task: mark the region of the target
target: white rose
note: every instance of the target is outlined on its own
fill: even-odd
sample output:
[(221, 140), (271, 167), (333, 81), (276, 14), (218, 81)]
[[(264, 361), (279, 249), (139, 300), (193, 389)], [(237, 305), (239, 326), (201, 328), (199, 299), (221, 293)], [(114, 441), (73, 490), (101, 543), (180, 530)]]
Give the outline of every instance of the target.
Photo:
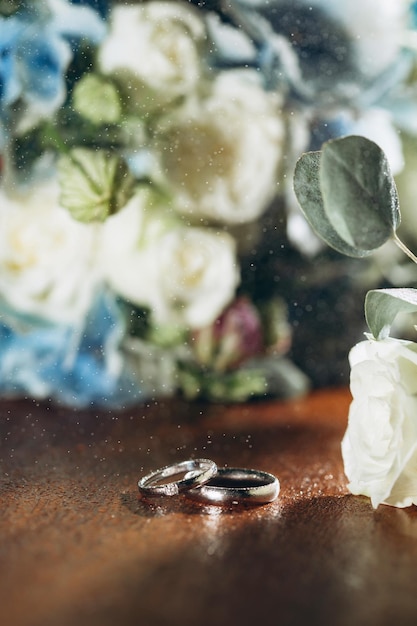
[(369, 340), (357, 344), (350, 352), (352, 401), (347, 430), (342, 442), (342, 452), (346, 474), (349, 480), (349, 488), (352, 494), (369, 496), (375, 509), (381, 502), (402, 508), (417, 503), (417, 344), (409, 341), (388, 338), (381, 340)]
[(235, 255), (235, 241), (230, 235), (205, 228), (185, 227), (176, 219), (151, 204), (149, 194), (139, 194), (120, 212), (106, 221), (103, 226), (100, 257), (103, 272), (111, 287), (123, 297), (140, 306), (150, 307), (155, 323), (182, 324), (194, 329), (212, 323), (234, 296), (239, 279)]
[(278, 94), (266, 93), (259, 84), (253, 73), (246, 71), (231, 71), (220, 74), (213, 84), (211, 92), (205, 99), (188, 101), (183, 107), (164, 119), (156, 130), (156, 151), (160, 156), (161, 177), (174, 196), (177, 210), (184, 214), (228, 224), (243, 223), (257, 219), (265, 210), (277, 191), (280, 166), (283, 154), (284, 128), (280, 109), (281, 101)]
[(109, 34), (100, 48), (98, 58), (99, 66), (104, 74), (113, 74), (127, 87), (129, 100), (135, 105), (149, 109), (168, 102), (193, 90), (200, 78), (201, 70), (199, 46), (206, 36), (204, 24), (195, 8), (176, 2), (152, 2), (137, 6), (118, 6), (113, 9)]
[(90, 306), (98, 279), (93, 262), (95, 240), (93, 227), (74, 221), (70, 216), (58, 203), (58, 187), (52, 183), (31, 190), (30, 194), (23, 199), (11, 199), (0, 191), (0, 296), (13, 309), (24, 314), (37, 316), (58, 323), (72, 323), (83, 318)]
[(228, 234), (206, 229), (189, 227), (178, 229), (164, 236), (162, 251), (155, 251), (160, 257), (159, 261), (161, 293), (165, 296), (160, 301), (160, 316), (168, 318), (175, 312), (192, 328), (202, 327), (213, 322), (232, 299), (239, 280), (235, 257), (234, 241)]

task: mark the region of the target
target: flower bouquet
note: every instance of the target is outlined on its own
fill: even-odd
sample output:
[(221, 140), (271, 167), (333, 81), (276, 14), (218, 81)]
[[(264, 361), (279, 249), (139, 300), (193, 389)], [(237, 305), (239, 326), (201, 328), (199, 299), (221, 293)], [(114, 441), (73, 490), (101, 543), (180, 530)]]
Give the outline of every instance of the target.
[(397, 131), (412, 139), (416, 134), (414, 3), (369, 0), (337, 6), (326, 0), (260, 3), (233, 0), (225, 5), (154, 0), (144, 3), (54, 0), (39, 3), (24, 1), (0, 2), (0, 135), (1, 157), (0, 220), (0, 394), (51, 399), (73, 406), (110, 405), (115, 407), (176, 394), (213, 401), (240, 401), (267, 395), (288, 397), (304, 393), (313, 386), (344, 383), (346, 349), (363, 331), (362, 316), (355, 305), (372, 281), (383, 282), (388, 276), (382, 259), (345, 259), (323, 245), (301, 213), (292, 188), (292, 174), (299, 154), (319, 148), (326, 140), (348, 134), (366, 135), (384, 148), (394, 173), (404, 171), (403, 146)]

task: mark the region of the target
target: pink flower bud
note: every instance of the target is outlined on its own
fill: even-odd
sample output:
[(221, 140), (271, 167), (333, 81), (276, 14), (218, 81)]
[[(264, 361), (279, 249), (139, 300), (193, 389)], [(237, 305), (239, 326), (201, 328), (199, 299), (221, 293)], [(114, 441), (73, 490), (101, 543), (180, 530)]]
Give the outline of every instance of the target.
[(220, 371), (226, 371), (237, 367), (249, 358), (259, 354), (264, 350), (262, 325), (258, 311), (248, 298), (242, 296), (236, 299), (215, 321), (212, 325), (201, 329), (195, 332), (192, 337), (196, 359), (202, 365)]

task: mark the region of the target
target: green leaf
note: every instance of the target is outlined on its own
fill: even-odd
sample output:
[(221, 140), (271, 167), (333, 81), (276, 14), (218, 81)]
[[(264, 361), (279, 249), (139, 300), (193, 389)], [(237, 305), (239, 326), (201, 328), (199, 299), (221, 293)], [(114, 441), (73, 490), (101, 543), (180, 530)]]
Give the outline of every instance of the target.
[(177, 376), (179, 388), (184, 396), (189, 400), (201, 399), (212, 402), (235, 403), (244, 402), (252, 398), (262, 396), (267, 392), (267, 383), (261, 370), (254, 368), (250, 370), (239, 369), (228, 372), (218, 372), (200, 367), (192, 362), (179, 362)]
[(394, 288), (390, 289), (371, 290), (367, 294), (365, 300), (365, 315), (368, 326), (373, 335), (377, 339), (383, 339), (388, 336), (393, 322), (398, 313), (406, 313), (417, 312), (417, 289), (407, 288)]
[(61, 190), (60, 201), (63, 207), (67, 209), (75, 219), (84, 222), (102, 221), (122, 208), (132, 196), (135, 181), (129, 173), (126, 163), (119, 157), (115, 155), (110, 155), (103, 151), (95, 151), (82, 148), (74, 148), (60, 158), (58, 165), (59, 181)]
[(378, 248), (393, 236), (400, 223), (399, 201), (397, 190), (385, 154), (377, 144), (363, 137), (353, 135), (326, 142), (323, 147), (320, 168), (320, 184), (325, 210), (329, 220), (339, 235), (349, 245), (360, 249), (373, 250)]
[(115, 124), (120, 120), (122, 109), (120, 99), (116, 87), (109, 79), (91, 73), (85, 75), (76, 83), (73, 94), (73, 105), (75, 110), (82, 116), (94, 124)]
[(301, 156), (296, 165), (294, 176), (294, 190), (302, 211), (313, 230), (332, 248), (345, 255), (360, 258), (369, 255), (372, 251), (348, 244), (339, 235), (329, 220), (324, 208), (323, 199), (320, 186), (320, 173), (321, 152), (308, 152)]

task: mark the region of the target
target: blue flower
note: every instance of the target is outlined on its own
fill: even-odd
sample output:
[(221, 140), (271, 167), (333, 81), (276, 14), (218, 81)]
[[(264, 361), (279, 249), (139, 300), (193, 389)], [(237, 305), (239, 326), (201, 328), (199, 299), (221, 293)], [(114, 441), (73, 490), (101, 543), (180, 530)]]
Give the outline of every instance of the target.
[(312, 123), (310, 129), (311, 133), (310, 138), (310, 144), (308, 149), (314, 151), (322, 149), (322, 144), (332, 139), (345, 135), (352, 134), (352, 120), (345, 112), (339, 112), (338, 115), (332, 118), (318, 119)]
[(0, 394), (16, 396), (24, 395), (41, 399), (49, 398), (67, 405), (77, 407), (87, 407), (93, 405), (106, 406), (122, 408), (133, 403), (142, 397), (142, 392), (122, 361), (119, 351), (120, 344), (125, 332), (125, 322), (113, 296), (107, 292), (99, 296), (82, 329), (60, 325), (34, 326), (26, 332), (17, 332), (4, 323), (0, 325)]
[(86, 5), (91, 7), (97, 11), (103, 18), (107, 18), (109, 14), (110, 10), (110, 0), (71, 0), (72, 4), (77, 5)]
[(89, 7), (72, 5), (65, 0), (50, 0), (38, 7), (35, 3), (24, 4), (22, 9), (8, 18), (0, 17), (0, 105), (3, 110), (20, 98), (27, 104), (42, 106), (45, 116), (61, 105), (66, 95), (64, 74), (72, 57), (73, 51), (71, 44), (75, 40), (87, 39), (97, 44), (105, 34), (105, 24), (98, 14)]
[(411, 25), (413, 28), (417, 28), (417, 0), (415, 0), (411, 2), (410, 7)]

